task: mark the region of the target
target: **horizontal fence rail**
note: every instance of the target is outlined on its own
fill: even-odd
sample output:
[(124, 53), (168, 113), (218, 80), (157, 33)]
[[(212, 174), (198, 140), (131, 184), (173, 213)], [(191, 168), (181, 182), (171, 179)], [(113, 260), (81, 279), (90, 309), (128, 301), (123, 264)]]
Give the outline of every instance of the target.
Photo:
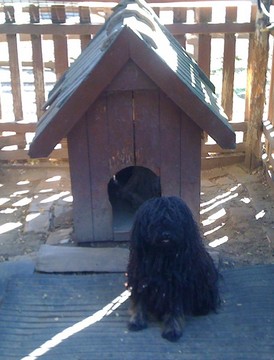
[[(101, 7), (90, 6), (90, 1), (87, 6), (62, 5), (58, 5), (47, 2), (47, 6), (36, 4), (26, 4), (20, 3), (15, 6), (0, 6), (0, 133), (0, 161), (24, 161), (29, 160), (27, 153), (29, 144), (34, 134), (36, 123), (43, 112), (42, 108), (48, 93), (55, 83), (92, 39), (111, 12), (110, 6), (106, 0)], [(215, 84), (218, 97), (236, 133), (237, 139), (236, 150), (225, 151), (205, 135), (202, 150), (203, 163), (206, 168), (244, 161), (245, 139), (248, 123), (246, 116), (246, 95), (247, 69), (249, 68), (251, 40), (254, 35), (257, 6), (249, 2), (229, 2), (229, 7), (223, 2), (211, 2), (203, 7), (181, 2), (177, 4), (158, 1), (155, 6), (153, 1), (149, 1), (161, 20), (177, 39), (195, 59), (199, 65)], [(50, 157), (56, 159), (67, 159), (66, 139), (56, 147)]]

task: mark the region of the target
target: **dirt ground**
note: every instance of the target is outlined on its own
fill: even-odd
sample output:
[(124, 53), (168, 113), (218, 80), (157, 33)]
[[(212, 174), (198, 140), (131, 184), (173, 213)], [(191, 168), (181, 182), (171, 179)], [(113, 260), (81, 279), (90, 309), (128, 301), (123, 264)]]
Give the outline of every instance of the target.
[(274, 192), (267, 182), (262, 169), (252, 174), (248, 174), (243, 166), (237, 165), (205, 172), (202, 173), (201, 216), (201, 229), (204, 234), (206, 242), (211, 248), (219, 252), (222, 267), (231, 267), (249, 265), (274, 263)]
[[(274, 190), (267, 184), (262, 169), (249, 175), (240, 164), (228, 167), (202, 172), (201, 215), (201, 231), (209, 248), (219, 253), (221, 267), (233, 267), (251, 264), (261, 264), (274, 263)], [(42, 243), (64, 246), (74, 246), (71, 236), (73, 226), (72, 221), (72, 201), (68, 167), (58, 165), (53, 167), (1, 167), (0, 175), (0, 261), (11, 261), (27, 256), (35, 257)]]

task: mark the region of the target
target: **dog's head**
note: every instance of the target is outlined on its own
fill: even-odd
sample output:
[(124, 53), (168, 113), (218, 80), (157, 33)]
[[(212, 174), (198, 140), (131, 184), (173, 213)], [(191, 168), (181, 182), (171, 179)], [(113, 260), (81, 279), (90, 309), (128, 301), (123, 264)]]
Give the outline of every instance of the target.
[(197, 234), (197, 227), (190, 210), (184, 201), (177, 197), (161, 197), (148, 200), (138, 209), (132, 231), (132, 241), (136, 246), (162, 248), (167, 250), (171, 248), (186, 248), (191, 237), (198, 235)]

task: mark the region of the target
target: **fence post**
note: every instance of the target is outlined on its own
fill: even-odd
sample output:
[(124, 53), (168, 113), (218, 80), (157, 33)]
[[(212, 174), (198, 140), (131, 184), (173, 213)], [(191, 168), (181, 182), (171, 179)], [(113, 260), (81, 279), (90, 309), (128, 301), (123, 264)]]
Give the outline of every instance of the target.
[[(13, 102), (14, 116), (16, 121), (23, 119), (22, 100), (21, 85), (21, 64), (19, 61), (18, 42), (18, 38), (17, 34), (8, 34), (6, 35), (8, 46), (9, 59), (11, 79), (11, 83)], [(10, 6), (4, 6), (5, 18), (6, 23), (15, 23), (14, 7)]]
[[(60, 35), (54, 34), (53, 36), (54, 48), (55, 66), (55, 70), (57, 81), (68, 67), (68, 56), (67, 39), (66, 35)], [(66, 17), (65, 6), (61, 5), (52, 5), (51, 8), (52, 23), (55, 24), (62, 24), (66, 22)]]
[[(252, 72), (251, 60), (251, 56), (253, 51), (253, 44), (255, 33), (253, 32), (249, 34), (249, 41), (248, 54), (247, 75), (247, 80), (245, 94), (245, 115), (244, 113), (245, 118), (245, 122), (248, 122), (250, 117), (250, 101), (251, 87), (251, 83), (250, 79)], [(251, 15), (250, 22), (256, 22), (257, 9), (257, 5), (252, 5), (251, 10)], [(245, 137), (244, 141), (246, 141), (246, 134)]]
[[(210, 77), (210, 70), (211, 48), (211, 35), (209, 34), (199, 34), (198, 37), (198, 64), (208, 77)], [(210, 7), (205, 7), (207, 8), (202, 8), (196, 9), (197, 21), (201, 23), (207, 23), (211, 21), (212, 15), (212, 8)]]
[[(232, 119), (233, 109), (233, 101), (234, 83), (235, 61), (235, 49), (236, 41), (235, 32), (230, 34), (225, 34), (224, 39), (224, 52), (223, 69), (222, 92), (222, 101), (221, 101), (224, 111), (230, 120)], [(226, 8), (226, 22), (237, 22), (237, 7), (232, 7), (230, 8)]]
[[(80, 6), (78, 7), (80, 22), (82, 24), (90, 24), (91, 20), (90, 15), (90, 8), (87, 6)], [(89, 43), (91, 39), (91, 36), (88, 34), (82, 34), (84, 35), (80, 35), (81, 49), (83, 51)]]
[(270, 120), (273, 124), (274, 120), (274, 48), (273, 48), (272, 52), (272, 56), (271, 73), (270, 87), (269, 94), (268, 112), (268, 120)]
[[(261, 146), (262, 124), (262, 120), (264, 108), (265, 96), (266, 74), (267, 70), (269, 46), (268, 42), (269, 34), (267, 31), (263, 31), (265, 28), (269, 19), (262, 12), (257, 11), (255, 32), (250, 45), (251, 49), (248, 70), (248, 86), (250, 90), (249, 98), (247, 101), (248, 107), (247, 111), (248, 117), (246, 120), (248, 121), (248, 125), (246, 137), (246, 147), (245, 164), (250, 171), (261, 165)], [(268, 10), (269, 8), (270, 0), (262, 0)]]
[[(187, 9), (185, 8), (174, 8), (173, 11), (173, 23), (185, 23), (186, 21), (187, 13)], [(176, 36), (176, 38), (179, 42), (181, 45), (181, 46), (185, 48), (186, 44), (186, 38), (185, 34), (181, 35)]]
[[(31, 34), (32, 52), (33, 67), (34, 79), (35, 90), (36, 106), (36, 110), (37, 118), (39, 119), (43, 113), (42, 108), (45, 101), (45, 96), (44, 73), (44, 68), (42, 50), (42, 39), (41, 35)], [(40, 21), (39, 7), (34, 5), (30, 5), (29, 9), (30, 19), (31, 23), (39, 23)]]

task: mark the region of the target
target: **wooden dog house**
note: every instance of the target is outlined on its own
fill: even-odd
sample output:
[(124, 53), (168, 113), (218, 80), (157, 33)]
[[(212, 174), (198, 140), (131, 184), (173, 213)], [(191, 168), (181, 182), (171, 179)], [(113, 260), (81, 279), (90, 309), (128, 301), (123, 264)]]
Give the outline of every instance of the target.
[[(115, 207), (120, 207), (115, 199), (122, 193), (131, 192), (144, 185), (145, 190), (135, 191), (135, 199), (141, 194), (143, 199), (154, 196), (176, 195), (183, 198), (198, 217), (199, 212), (200, 194), (201, 142), (202, 131), (207, 132), (222, 148), (235, 148), (235, 135), (224, 114), (217, 103), (213, 85), (193, 60), (161, 23), (150, 7), (143, 1), (137, 1), (123, 1), (117, 6), (103, 27), (78, 58), (57, 83), (49, 95), (45, 113), (38, 124), (36, 134), (29, 151), (30, 157), (47, 157), (62, 138), (67, 137), (73, 199), (74, 236), (78, 243), (127, 239), (129, 227), (126, 220), (124, 225), (121, 219), (115, 224)], [(128, 208), (128, 212), (134, 213), (134, 198)], [(128, 201), (121, 196), (121, 203)]]

